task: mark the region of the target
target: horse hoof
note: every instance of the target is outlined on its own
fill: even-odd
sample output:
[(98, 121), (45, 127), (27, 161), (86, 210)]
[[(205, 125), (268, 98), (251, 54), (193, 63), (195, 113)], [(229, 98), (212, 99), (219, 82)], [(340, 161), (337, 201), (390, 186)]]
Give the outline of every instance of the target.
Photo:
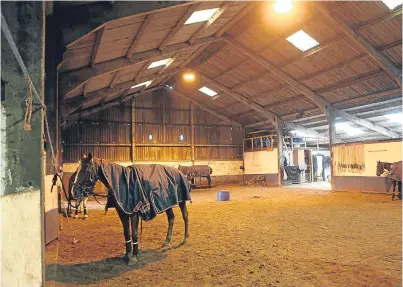
[(123, 259), (124, 263), (129, 263), (130, 259), (130, 257), (127, 253), (122, 259)]
[(78, 215), (74, 215), (73, 218), (74, 219), (78, 219)]
[(164, 242), (161, 246), (161, 248), (164, 248), (168, 246), (169, 242)]
[(87, 219), (88, 217), (87, 213), (86, 215), (84, 215), (83, 219)]

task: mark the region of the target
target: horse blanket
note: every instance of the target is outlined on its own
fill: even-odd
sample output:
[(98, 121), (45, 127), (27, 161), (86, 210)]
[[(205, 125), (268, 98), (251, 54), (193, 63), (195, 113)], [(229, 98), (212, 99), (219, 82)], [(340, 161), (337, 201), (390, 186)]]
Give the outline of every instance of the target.
[(299, 181), (300, 179), (300, 171), (299, 166), (285, 166), (284, 168), (286, 172), (287, 176), (287, 179), (294, 181)]
[(183, 201), (190, 201), (190, 186), (185, 176), (177, 169), (166, 166), (153, 164), (154, 165), (135, 165), (124, 167), (117, 164), (103, 162), (101, 165), (101, 174), (97, 174), (101, 177), (101, 181), (106, 182), (110, 191), (110, 195), (112, 195), (116, 205), (110, 203), (111, 197), (109, 197), (107, 205), (113, 206), (118, 209), (129, 215), (138, 212), (144, 221), (152, 220), (158, 214), (174, 206)]
[(398, 181), (402, 181), (402, 161), (398, 162), (396, 162), (392, 164), (390, 171), (390, 173), (386, 176), (389, 178)]
[(208, 177), (212, 173), (212, 169), (207, 165), (196, 165), (194, 166), (179, 166), (179, 170), (185, 174), (186, 176), (189, 175), (193, 177)]

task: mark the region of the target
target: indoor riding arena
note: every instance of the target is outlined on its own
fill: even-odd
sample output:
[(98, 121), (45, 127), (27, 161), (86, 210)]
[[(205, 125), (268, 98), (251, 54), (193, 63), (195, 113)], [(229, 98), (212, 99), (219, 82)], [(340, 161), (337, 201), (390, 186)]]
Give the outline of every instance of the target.
[(41, 287), (106, 286), (321, 286), (402, 286), (402, 0), (364, 1), (308, 1), (275, 0), (263, 2), (223, 1), (1, 1), (1, 151), (0, 156), (1, 286)]

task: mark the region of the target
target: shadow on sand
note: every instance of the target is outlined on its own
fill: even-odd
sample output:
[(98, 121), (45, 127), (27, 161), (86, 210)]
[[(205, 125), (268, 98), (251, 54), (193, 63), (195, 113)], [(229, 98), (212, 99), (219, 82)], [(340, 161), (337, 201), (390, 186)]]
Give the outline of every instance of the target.
[(96, 284), (103, 280), (106, 280), (118, 277), (123, 273), (129, 271), (142, 268), (151, 263), (160, 261), (166, 258), (168, 256), (160, 249), (155, 250), (145, 250), (140, 253), (139, 260), (136, 262), (128, 264), (124, 263), (121, 257), (106, 258), (104, 260), (71, 265), (55, 264), (46, 265), (46, 281), (54, 281), (62, 283), (91, 284)]

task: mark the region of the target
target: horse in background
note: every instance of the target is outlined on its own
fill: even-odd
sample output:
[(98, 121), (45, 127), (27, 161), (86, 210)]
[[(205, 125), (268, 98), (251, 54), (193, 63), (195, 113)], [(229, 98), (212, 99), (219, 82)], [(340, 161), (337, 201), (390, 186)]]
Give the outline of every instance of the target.
[(193, 166), (179, 166), (178, 169), (186, 176), (188, 180), (192, 182), (192, 185), (196, 186), (195, 185), (195, 178), (198, 177), (203, 177), (207, 178), (209, 189), (211, 186), (211, 175), (213, 171), (212, 168), (207, 165), (195, 165)]
[(386, 175), (385, 179), (386, 191), (389, 192), (391, 185), (393, 185), (393, 189), (392, 200), (394, 199), (396, 190), (396, 183), (398, 186), (398, 197), (401, 201), (402, 199), (402, 161), (397, 162), (393, 163), (383, 162), (377, 161), (377, 167), (376, 174), (377, 176)]

